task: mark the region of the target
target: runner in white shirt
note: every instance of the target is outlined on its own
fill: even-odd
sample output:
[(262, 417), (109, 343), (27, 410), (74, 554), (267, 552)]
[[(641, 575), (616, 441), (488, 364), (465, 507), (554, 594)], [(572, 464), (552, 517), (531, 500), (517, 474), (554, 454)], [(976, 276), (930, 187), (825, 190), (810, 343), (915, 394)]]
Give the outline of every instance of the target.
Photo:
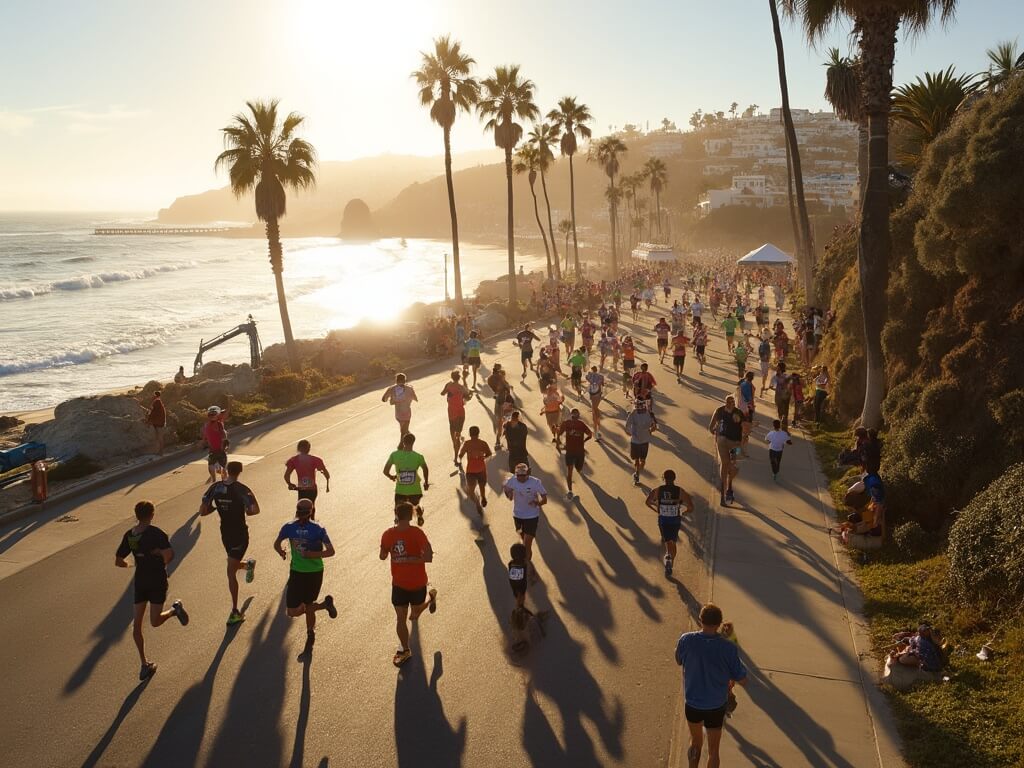
[(531, 476), (529, 466), (523, 462), (515, 466), (515, 475), (507, 480), (503, 487), (504, 495), (513, 502), (513, 515), (515, 528), (526, 548), (526, 560), (530, 565), (531, 577), (536, 578), (536, 570), (532, 565), (532, 544), (535, 537), (540, 516), (541, 507), (547, 503), (548, 495), (541, 481)]
[(702, 319), (702, 314), (704, 306), (696, 295), (694, 301), (691, 305), (690, 310), (695, 323), (697, 320)]

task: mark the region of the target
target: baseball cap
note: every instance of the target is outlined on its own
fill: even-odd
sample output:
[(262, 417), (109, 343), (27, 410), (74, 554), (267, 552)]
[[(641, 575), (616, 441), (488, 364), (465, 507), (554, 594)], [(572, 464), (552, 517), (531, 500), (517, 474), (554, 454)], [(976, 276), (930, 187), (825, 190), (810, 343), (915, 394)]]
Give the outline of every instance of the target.
[(529, 466), (525, 463), (519, 463), (515, 465), (514, 471), (517, 476), (528, 475), (530, 470), (529, 471)]
[(207, 410), (207, 416), (214, 416), (218, 415), (223, 411), (217, 406), (210, 406)]

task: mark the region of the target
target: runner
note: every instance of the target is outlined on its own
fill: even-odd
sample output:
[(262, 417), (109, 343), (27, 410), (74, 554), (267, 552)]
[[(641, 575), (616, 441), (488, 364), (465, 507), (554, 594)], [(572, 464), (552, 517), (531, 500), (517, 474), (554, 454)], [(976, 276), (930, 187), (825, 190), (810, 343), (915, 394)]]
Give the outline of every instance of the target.
[[(493, 455), (490, 446), (479, 437), (480, 431), (478, 426), (471, 426), (469, 430), (469, 439), (462, 446), (456, 460), (457, 465), (463, 456), (468, 458), (465, 473), (467, 493), (473, 501), (478, 513), (483, 515), (483, 508), (487, 506), (486, 490), (487, 486), (487, 480), (486, 461)], [(479, 499), (476, 493), (475, 487), (479, 487)]]
[(571, 367), (571, 385), (580, 400), (583, 398), (582, 389), (583, 368), (587, 365), (587, 353), (585, 347), (580, 347), (569, 357), (568, 362)]
[(208, 464), (209, 476), (208, 483), (214, 483), (218, 478), (222, 479), (226, 476), (225, 469), (228, 461), (226, 451), (229, 445), (228, 434), (224, 423), (229, 414), (227, 409), (223, 410), (217, 406), (210, 406), (207, 410), (207, 420), (203, 425), (201, 431), (201, 439), (208, 452)]
[(586, 376), (589, 397), (591, 405), (595, 439), (600, 443), (602, 439), (600, 432), (600, 404), (603, 398), (605, 378), (598, 370), (597, 366), (592, 366), (590, 371)]
[(150, 622), (153, 627), (159, 627), (171, 617), (176, 617), (183, 626), (188, 624), (189, 617), (180, 600), (174, 601), (170, 610), (163, 610), (168, 588), (168, 578), (166, 567), (175, 557), (166, 533), (152, 524), (155, 513), (155, 507), (151, 501), (139, 501), (134, 508), (137, 524), (125, 532), (115, 554), (115, 566), (127, 569), (126, 559), (130, 553), (135, 563), (134, 584), (134, 600), (133, 638), (137, 648), (141, 664), (139, 679), (144, 681), (153, 676), (158, 666), (146, 658), (143, 625), (147, 602), (150, 608)]
[(742, 436), (740, 450), (744, 458), (749, 457), (746, 449), (749, 441), (749, 436), (752, 429), (756, 403), (754, 395), (754, 373), (750, 370), (738, 383), (737, 390), (739, 396), (737, 406), (743, 415)]
[(573, 469), (582, 474), (585, 457), (585, 442), (591, 439), (593, 433), (580, 418), (580, 411), (574, 407), (570, 413), (570, 417), (559, 425), (558, 432), (559, 436), (565, 435), (565, 461), (567, 469), (567, 497), (570, 501), (574, 498), (573, 489)]
[(768, 337), (762, 336), (758, 346), (758, 357), (762, 381), (759, 393), (763, 396), (766, 390), (771, 358), (771, 345)]
[(227, 621), (228, 627), (242, 622), (245, 618), (238, 608), (238, 571), (244, 569), (247, 584), (253, 581), (256, 562), (254, 558), (243, 559), (249, 544), (249, 535), (246, 517), (259, 514), (260, 507), (252, 490), (237, 480), (244, 469), (240, 461), (231, 461), (227, 467), (228, 479), (212, 484), (203, 496), (199, 510), (199, 516), (207, 516), (216, 509), (219, 515), (221, 539), (227, 556), (227, 579), (232, 608)]
[(506, 481), (503, 488), (506, 497), (513, 501), (513, 515), (515, 528), (526, 550), (526, 559), (532, 577), (536, 579), (536, 569), (532, 564), (532, 546), (537, 530), (541, 509), (547, 502), (548, 498), (546, 490), (540, 480), (531, 476), (529, 466), (523, 462), (515, 466), (515, 474)]
[(728, 703), (730, 680), (746, 687), (748, 678), (746, 669), (740, 660), (738, 646), (719, 634), (723, 619), (721, 608), (709, 602), (702, 607), (699, 616), (701, 631), (689, 632), (680, 636), (675, 652), (676, 663), (683, 669), (685, 715), (690, 733), (690, 745), (687, 755), (689, 768), (697, 768), (700, 762), (704, 739), (704, 729), (707, 730), (709, 766), (719, 766), (719, 749)]
[(508, 464), (510, 472), (514, 472), (515, 467), (521, 463), (529, 467), (531, 466), (526, 447), (528, 432), (526, 424), (521, 421), (521, 413), (516, 410), (511, 413), (508, 421), (503, 425), (503, 433), (505, 437), (508, 451)]
[[(669, 578), (672, 574), (673, 563), (677, 553), (677, 544), (681, 521), (681, 514), (691, 514), (694, 509), (693, 500), (687, 492), (675, 484), (676, 476), (674, 470), (668, 469), (663, 472), (664, 484), (651, 490), (646, 501), (647, 506), (658, 513), (658, 526), (665, 549), (664, 562), (665, 576)], [(685, 509), (680, 509), (681, 504)]]
[(647, 401), (641, 399), (634, 402), (634, 409), (628, 415), (625, 422), (625, 428), (630, 437), (630, 457), (634, 464), (633, 482), (635, 486), (640, 484), (640, 474), (644, 469), (649, 450), (651, 435), (657, 428), (657, 422), (654, 416), (647, 407)]
[(411, 408), (412, 402), (418, 399), (413, 388), (406, 384), (406, 377), (404, 373), (397, 373), (395, 379), (395, 384), (387, 388), (380, 401), (387, 402), (394, 406), (396, 419), (400, 428), (400, 446), (402, 438), (408, 433), (412, 414)]
[(686, 356), (686, 350), (690, 341), (682, 327), (672, 339), (673, 353), (673, 364), (677, 379), (677, 383), (682, 383), (682, 377)]
[(288, 541), (290, 550), (290, 569), (286, 592), (286, 614), (293, 619), (305, 615), (307, 633), (305, 645), (300, 657), (308, 657), (312, 652), (315, 641), (316, 612), (324, 609), (332, 620), (338, 615), (332, 596), (328, 594), (322, 601), (317, 602), (322, 585), (324, 572), (324, 558), (335, 556), (335, 551), (326, 530), (312, 519), (313, 503), (307, 499), (301, 499), (297, 502), (295, 519), (283, 525), (273, 545), (275, 550), (283, 560), (288, 558), (282, 546), (283, 541)]
[(640, 365), (640, 370), (633, 375), (632, 382), (633, 396), (635, 401), (645, 401), (649, 411), (653, 414), (653, 394), (656, 387), (656, 381), (652, 374), (648, 371), (648, 363), (645, 362)]
[(416, 621), (425, 609), (434, 614), (437, 607), (436, 599), (437, 590), (429, 585), (425, 564), (433, 561), (432, 548), (424, 532), (411, 526), (413, 505), (404, 501), (396, 507), (396, 525), (384, 532), (381, 538), (379, 557), (381, 561), (391, 558), (392, 590), (391, 601), (396, 613), (396, 631), (401, 645), (392, 658), (393, 664), (398, 668), (411, 658), (409, 643), (410, 630), (408, 621)]
[(596, 327), (590, 318), (589, 312), (584, 318), (581, 328), (582, 350), (589, 356), (593, 348), (593, 344)]
[[(315, 504), (318, 494), (316, 472), (320, 472), (324, 475), (326, 482), (326, 492), (330, 492), (329, 480), (330, 474), (321, 458), (310, 454), (311, 445), (308, 440), (303, 439), (297, 443), (297, 453), (286, 462), (285, 467), (284, 480), (289, 490), (297, 491), (297, 499), (307, 498), (314, 502), (314, 511), (312, 515), (315, 519)], [(292, 483), (291, 476), (294, 471), (296, 475), (297, 483)]]
[(637, 322), (639, 315), (639, 310), (641, 298), (639, 292), (635, 291), (630, 295), (630, 304), (633, 322)]
[(708, 335), (707, 328), (699, 319), (695, 321), (693, 343), (696, 356), (700, 366), (700, 374), (704, 374), (704, 367), (706, 360), (706, 353), (705, 353)]
[(447, 398), (447, 409), (450, 431), (453, 447), (455, 465), (459, 465), (459, 450), (462, 443), (462, 431), (465, 420), (465, 399), (472, 395), (460, 381), (460, 373), (457, 369), (451, 372), (451, 381), (447, 382), (439, 394)]
[(521, 378), (525, 381), (527, 374), (527, 368), (534, 371), (533, 358), (533, 341), (540, 341), (540, 337), (535, 334), (531, 328), (531, 324), (529, 322), (524, 325), (522, 330), (518, 332), (513, 343), (520, 348), (521, 359), (523, 371)]
[(471, 330), (469, 337), (465, 343), (466, 357), (473, 374), (473, 390), (477, 387), (478, 372), (481, 364), (481, 358), (482, 344), (478, 337), (478, 330)]
[[(420, 504), (424, 492), (429, 489), (429, 470), (424, 457), (412, 449), (416, 438), (411, 432), (403, 436), (401, 449), (392, 452), (383, 469), (383, 474), (396, 483), (395, 488), (394, 503), (396, 507), (403, 502), (408, 502), (414, 506), (418, 525), (423, 526), (423, 510)], [(419, 476), (422, 468), (423, 481), (421, 486)], [(393, 466), (396, 470), (395, 474), (390, 473)]]
[(766, 441), (769, 446), (769, 455), (773, 480), (777, 482), (780, 469), (783, 452), (786, 445), (792, 445), (791, 435), (786, 431), (782, 429), (782, 425), (780, 420), (777, 419), (772, 421), (773, 429), (766, 434)]
[[(624, 338), (621, 345), (623, 364), (624, 377), (631, 382), (634, 369), (636, 365), (636, 348), (632, 336), (627, 334)], [(625, 388), (623, 392), (629, 392)]]
[(543, 399), (543, 407), (541, 413), (545, 418), (550, 430), (552, 434), (552, 440), (560, 450), (558, 432), (558, 426), (561, 420), (561, 411), (564, 400), (564, 396), (561, 395), (556, 384), (551, 384), (545, 392)]
[(699, 295), (695, 294), (694, 299), (690, 307), (690, 310), (693, 317), (693, 325), (696, 326), (702, 321), (702, 314), (704, 309), (704, 305), (701, 301)]
[(663, 364), (668, 347), (669, 335), (671, 328), (663, 316), (653, 328), (657, 336), (657, 348), (659, 356), (659, 362)]
[(731, 354), (733, 351), (735, 340), (735, 334), (738, 324), (736, 318), (731, 314), (727, 314), (721, 324), (721, 326), (724, 330), (727, 343), (728, 350)]
[(667, 303), (671, 295), (671, 284), (669, 278), (666, 276), (663, 281), (662, 286), (665, 299)]
[(575, 343), (576, 321), (570, 313), (567, 313), (560, 324), (561, 330), (561, 340), (565, 347), (565, 353), (567, 357), (570, 355)]
[(736, 406), (734, 397), (730, 395), (725, 398), (725, 404), (716, 409), (709, 425), (709, 430), (715, 437), (720, 466), (720, 503), (724, 505), (734, 501), (732, 485), (731, 465), (732, 461), (731, 452), (734, 448), (738, 449), (742, 439), (742, 432), (743, 414)]
[(495, 435), (495, 442), (494, 451), (501, 450), (500, 435), (502, 420), (502, 410), (510, 387), (507, 381), (505, 373), (500, 363), (495, 363), (492, 372), (487, 379), (488, 386), (494, 394), (493, 409), (493, 420)]
[(743, 378), (746, 373), (746, 363), (751, 351), (746, 335), (742, 335), (740, 339), (736, 342), (736, 346), (733, 352), (734, 358), (737, 368), (737, 376)]

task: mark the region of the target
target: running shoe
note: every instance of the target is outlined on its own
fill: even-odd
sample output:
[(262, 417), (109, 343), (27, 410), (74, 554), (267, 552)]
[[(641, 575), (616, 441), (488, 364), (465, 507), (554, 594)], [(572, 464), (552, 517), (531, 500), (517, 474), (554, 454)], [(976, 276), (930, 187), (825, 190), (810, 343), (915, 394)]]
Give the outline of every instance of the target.
[(226, 623), (228, 627), (229, 626), (233, 626), (241, 623), (245, 621), (245, 617), (242, 613), (238, 611), (233, 609), (230, 613)]
[(417, 525), (422, 527), (424, 523), (424, 518), (423, 511), (422, 507), (417, 506), (416, 509)]
[(638, 485), (640, 484), (640, 480), (639, 473), (635, 472), (633, 474), (633, 483), (634, 485)]
[(256, 560), (253, 558), (249, 558), (246, 562), (246, 568), (245, 579), (246, 583), (252, 583), (254, 579), (254, 572), (256, 564)]
[(461, 470), (461, 466), (459, 461), (458, 458), (455, 458), (453, 462), (454, 466), (459, 467)]
[(487, 504), (488, 503), (486, 498), (482, 498), (481, 501), (481, 506), (485, 508), (486, 508)]
[(395, 653), (393, 657), (393, 663), (395, 667), (400, 667), (410, 659), (412, 655), (410, 649), (399, 648)]
[(566, 495), (566, 499), (571, 501), (574, 497), (574, 495), (572, 491), (568, 491)]
[(726, 494), (726, 499), (729, 503), (733, 503), (735, 500), (734, 494), (732, 489), (729, 489)]
[(338, 611), (335, 605), (334, 600), (332, 595), (328, 595), (323, 599), (322, 604), (328, 615), (332, 620), (338, 617)]
[(437, 592), (438, 592), (436, 588), (431, 587), (428, 592), (429, 599), (428, 604), (428, 609), (429, 613), (435, 613), (437, 609), (437, 600), (436, 602)]
[(666, 556), (664, 559), (664, 568), (665, 576), (669, 578), (672, 574), (673, 561), (671, 557)]
[(157, 672), (157, 664), (150, 662), (141, 666), (139, 677), (140, 681), (145, 681), (152, 677)]
[(727, 503), (726, 497), (723, 493), (720, 497), (720, 504), (724, 507)]
[(178, 600), (172, 603), (172, 610), (182, 626), (188, 625), (189, 621), (189, 616), (183, 606), (182, 601)]
[(315, 643), (316, 638), (314, 631), (308, 631), (303, 650), (300, 654), (300, 658), (311, 656)]

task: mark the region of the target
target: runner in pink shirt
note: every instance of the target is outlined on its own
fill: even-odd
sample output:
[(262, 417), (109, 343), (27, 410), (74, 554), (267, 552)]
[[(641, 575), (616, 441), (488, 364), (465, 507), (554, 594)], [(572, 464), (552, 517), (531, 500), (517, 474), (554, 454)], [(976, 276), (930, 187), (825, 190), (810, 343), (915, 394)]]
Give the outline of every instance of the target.
[[(310, 499), (314, 505), (314, 509), (311, 517), (315, 516), (315, 502), (318, 492), (316, 472), (321, 472), (327, 481), (325, 491), (330, 492), (330, 474), (321, 458), (310, 454), (311, 445), (308, 440), (303, 439), (298, 442), (297, 447), (298, 453), (289, 459), (285, 465), (284, 479), (289, 489), (297, 491), (297, 499)], [(296, 483), (291, 481), (293, 471), (296, 475)]]

